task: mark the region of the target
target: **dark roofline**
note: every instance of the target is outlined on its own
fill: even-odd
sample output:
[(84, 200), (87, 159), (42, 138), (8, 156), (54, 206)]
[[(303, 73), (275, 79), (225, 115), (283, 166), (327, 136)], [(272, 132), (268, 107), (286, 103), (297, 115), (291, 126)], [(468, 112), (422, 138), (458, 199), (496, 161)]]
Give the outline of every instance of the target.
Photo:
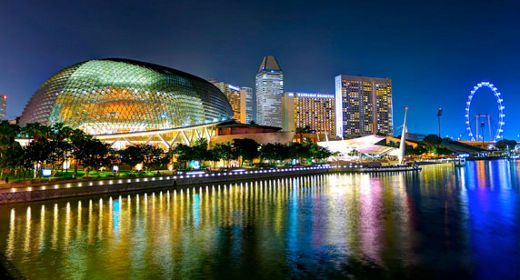
[(352, 78), (362, 80), (388, 80), (392, 81), (392, 78), (388, 77), (381, 77), (369, 76), (357, 75), (353, 75), (340, 74), (336, 75), (336, 77), (340, 75), (342, 80), (344, 77), (348, 78)]
[(217, 125), (218, 128), (223, 128), (242, 127), (250, 127), (255, 128), (270, 129), (278, 131), (282, 129), (283, 128), (278, 127), (261, 125), (255, 123), (251, 124), (248, 124), (240, 123), (234, 120), (230, 120), (230, 121), (223, 122)]

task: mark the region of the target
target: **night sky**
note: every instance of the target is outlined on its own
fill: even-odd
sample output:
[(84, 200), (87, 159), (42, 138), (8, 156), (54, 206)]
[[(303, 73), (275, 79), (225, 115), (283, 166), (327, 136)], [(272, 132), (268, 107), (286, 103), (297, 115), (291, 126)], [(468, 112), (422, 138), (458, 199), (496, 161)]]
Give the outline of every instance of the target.
[[(520, 101), (518, 82), (520, 61), (520, 31), (519, 6), (512, 1), (252, 1), (163, 1), (92, 1), (3, 1), (0, 5), (0, 94), (8, 94), (8, 118), (20, 115), (27, 101), (43, 82), (59, 70), (75, 63), (91, 59), (113, 57), (129, 58), (168, 66), (209, 79), (213, 78), (240, 86), (254, 87), (254, 77), (263, 55), (275, 55), (284, 71), (286, 91), (334, 93), (334, 75), (343, 74), (388, 77), (393, 80), (394, 128), (402, 123), (404, 106), (409, 106), (409, 132), (437, 133), (437, 107), (444, 107), (442, 134), (457, 137), (464, 132), (464, 106), (470, 90), (476, 83), (483, 80), (493, 82), (502, 93), (506, 110), (505, 138), (517, 138), (520, 128), (520, 113), (515, 110)], [(496, 121), (494, 99), (483, 94), (476, 97), (475, 104), (481, 114), (491, 113)]]

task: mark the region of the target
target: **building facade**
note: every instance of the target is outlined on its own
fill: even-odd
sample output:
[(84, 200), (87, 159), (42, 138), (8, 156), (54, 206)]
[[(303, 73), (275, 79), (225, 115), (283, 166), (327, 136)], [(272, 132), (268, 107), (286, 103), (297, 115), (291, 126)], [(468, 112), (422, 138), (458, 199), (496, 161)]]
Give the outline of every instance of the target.
[(242, 102), (243, 102), (242, 105), (246, 113), (245, 114), (245, 123), (250, 123), (255, 120), (255, 101), (253, 91), (253, 89), (249, 87), (242, 87), (240, 88), (242, 96), (246, 96), (245, 97)]
[(0, 120), (6, 120), (7, 102), (7, 96), (5, 95), (0, 95)]
[(336, 136), (342, 138), (356, 137), (373, 134), (386, 135), (393, 135), (392, 102), (392, 81), (388, 78), (378, 78), (359, 76), (339, 75), (335, 77), (335, 98)]
[(210, 82), (223, 92), (227, 98), (232, 108), (233, 112), (233, 118), (238, 121), (242, 123), (248, 123), (252, 121), (253, 109), (252, 105), (253, 101), (253, 95), (252, 88), (246, 87), (240, 87), (230, 84), (224, 82), (220, 82), (215, 80), (210, 80)]
[(63, 123), (72, 128), (77, 128), (94, 135), (138, 132), (202, 126), (229, 120), (233, 117), (231, 106), (220, 90), (206, 80), (184, 72), (166, 67), (138, 61), (122, 59), (100, 59), (79, 63), (66, 68), (55, 74), (38, 89), (26, 106), (20, 120), (22, 126), (35, 121), (45, 125), (52, 125), (56, 123)]
[(240, 88), (231, 84), (214, 80), (210, 80), (210, 82), (223, 92), (227, 99), (230, 104), (233, 111), (233, 118), (238, 121), (242, 122), (241, 119), (242, 119), (241, 115), (243, 114), (242, 107), (242, 98), (245, 103), (245, 96), (243, 97)]
[(256, 75), (256, 121), (258, 124), (278, 127), (282, 127), (282, 108), (281, 99), (283, 95), (283, 73), (276, 59), (272, 55), (264, 57)]
[(333, 94), (311, 93), (286, 92), (282, 99), (283, 123), (283, 129), (286, 131), (296, 131), (297, 128), (303, 128), (307, 127), (319, 134), (325, 135), (325, 139), (335, 135), (335, 97)]

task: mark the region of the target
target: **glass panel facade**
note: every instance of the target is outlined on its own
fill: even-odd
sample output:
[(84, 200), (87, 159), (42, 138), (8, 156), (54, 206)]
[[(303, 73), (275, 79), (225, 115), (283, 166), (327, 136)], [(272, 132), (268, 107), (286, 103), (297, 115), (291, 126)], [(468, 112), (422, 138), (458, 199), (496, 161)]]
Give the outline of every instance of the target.
[(265, 56), (256, 75), (256, 121), (258, 124), (277, 127), (282, 127), (283, 124), (282, 119), (282, 104), (281, 99), (283, 95), (283, 73), (276, 59), (272, 56)]
[(47, 125), (60, 122), (74, 128), (79, 128), (91, 134), (104, 134), (156, 130), (192, 126), (223, 121), (232, 119), (233, 113), (227, 99), (215, 86), (200, 78), (174, 69), (136, 61), (116, 59), (86, 61), (72, 66), (57, 73), (41, 86), (28, 103), (20, 120), (21, 125), (37, 122)]

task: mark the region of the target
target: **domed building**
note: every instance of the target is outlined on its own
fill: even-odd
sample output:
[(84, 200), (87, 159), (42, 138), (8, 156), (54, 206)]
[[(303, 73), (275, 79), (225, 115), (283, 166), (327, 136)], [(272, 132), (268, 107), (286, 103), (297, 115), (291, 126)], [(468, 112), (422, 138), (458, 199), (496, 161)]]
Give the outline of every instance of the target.
[(99, 135), (129, 134), (134, 136), (138, 133), (169, 130), (173, 134), (166, 140), (163, 134), (142, 134), (143, 139), (151, 135), (155, 135), (168, 145), (170, 140), (175, 141), (180, 135), (174, 136), (176, 128), (178, 133), (185, 133), (180, 137), (188, 142), (195, 137), (202, 137), (207, 131), (192, 131), (193, 135), (187, 135), (185, 130), (180, 129), (202, 127), (233, 119), (233, 112), (229, 103), (223, 93), (213, 85), (202, 78), (170, 68), (127, 59), (100, 59), (79, 63), (61, 70), (44, 83), (34, 94), (25, 108), (20, 120), (21, 126), (34, 122), (48, 125), (62, 123), (73, 128), (78, 128), (90, 134)]

